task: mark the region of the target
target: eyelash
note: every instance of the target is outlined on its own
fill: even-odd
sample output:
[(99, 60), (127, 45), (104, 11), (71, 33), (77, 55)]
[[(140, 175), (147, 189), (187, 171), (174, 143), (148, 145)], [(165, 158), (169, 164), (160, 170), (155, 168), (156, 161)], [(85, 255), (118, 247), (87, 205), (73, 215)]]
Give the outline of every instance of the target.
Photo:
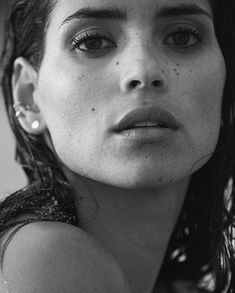
[(106, 47), (99, 50), (106, 49), (116, 47), (116, 44), (108, 38), (107, 37), (107, 36), (103, 34), (98, 32), (93, 32), (89, 31), (75, 37), (72, 41), (72, 49), (77, 49), (83, 52), (87, 52), (92, 54), (92, 51), (96, 52), (98, 50), (90, 50), (79, 49), (79, 46), (87, 41), (94, 40), (99, 40), (103, 39), (112, 44), (110, 47)]
[[(178, 47), (182, 49), (185, 49), (190, 48), (197, 45), (198, 43), (202, 43), (204, 40), (204, 35), (200, 32), (195, 27), (191, 26), (183, 26), (175, 29), (175, 31), (171, 32), (166, 39), (165, 39), (163, 43), (167, 45)], [(165, 40), (178, 34), (181, 34), (179, 33), (183, 34), (187, 34), (196, 38), (197, 39), (196, 44), (191, 45), (187, 45), (183, 46), (171, 44), (167, 43)]]
[[(118, 46), (105, 35), (99, 32), (97, 32), (87, 31), (80, 35), (75, 36), (75, 37), (72, 41), (72, 50), (78, 50), (87, 54), (94, 54), (98, 51), (117, 47)], [(180, 49), (184, 49), (191, 48), (204, 41), (204, 35), (195, 28), (196, 27), (190, 26), (182, 26), (177, 28), (172, 32), (164, 39), (163, 44), (168, 46), (175, 47)], [(180, 45), (167, 43), (167, 41), (166, 40), (172, 37), (177, 34), (188, 34), (189, 36), (193, 36), (197, 39), (196, 44), (190, 45), (186, 45), (182, 46)], [(83, 49), (79, 48), (80, 45), (85, 42), (92, 40), (104, 40), (111, 44), (110, 46), (107, 46), (103, 48), (95, 50)]]

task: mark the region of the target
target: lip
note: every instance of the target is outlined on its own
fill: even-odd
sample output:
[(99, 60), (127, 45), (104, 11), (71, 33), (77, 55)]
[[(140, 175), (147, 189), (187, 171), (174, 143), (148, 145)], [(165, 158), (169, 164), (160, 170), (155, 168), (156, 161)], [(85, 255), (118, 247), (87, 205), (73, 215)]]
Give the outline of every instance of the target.
[[(177, 130), (180, 126), (179, 122), (176, 119), (173, 114), (172, 114), (168, 111), (162, 108), (154, 106), (147, 106), (149, 107), (145, 107), (137, 108), (128, 113), (122, 118), (119, 121), (113, 128), (113, 132), (120, 133), (129, 129), (139, 129), (133, 127), (136, 123), (140, 123), (148, 121), (152, 121), (157, 123), (161, 125), (158, 128), (174, 130)], [(147, 131), (148, 127), (146, 127)]]

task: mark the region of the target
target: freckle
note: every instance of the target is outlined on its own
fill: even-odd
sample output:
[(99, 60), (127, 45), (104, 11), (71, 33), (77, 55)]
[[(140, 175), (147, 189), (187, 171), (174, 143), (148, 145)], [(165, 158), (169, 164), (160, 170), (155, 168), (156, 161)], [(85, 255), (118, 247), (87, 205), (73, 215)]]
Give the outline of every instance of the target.
[(162, 181), (163, 181), (161, 176), (159, 179), (160, 184)]
[(176, 64), (177, 67), (179, 67), (179, 64)]
[(175, 73), (178, 75), (176, 76), (179, 76), (179, 72)]
[(116, 63), (116, 65), (119, 65), (120, 64), (118, 60)]
[(92, 108), (93, 113), (95, 110), (95, 108)]
[(81, 75), (83, 76), (78, 77), (78, 79), (80, 82), (85, 78), (85, 74)]

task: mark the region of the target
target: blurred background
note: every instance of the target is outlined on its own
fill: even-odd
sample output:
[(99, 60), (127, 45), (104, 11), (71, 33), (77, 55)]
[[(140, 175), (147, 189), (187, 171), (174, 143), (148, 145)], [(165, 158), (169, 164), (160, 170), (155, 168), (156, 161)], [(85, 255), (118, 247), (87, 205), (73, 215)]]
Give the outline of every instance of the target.
[[(19, 166), (15, 163), (14, 158), (14, 154), (15, 142), (8, 123), (7, 119), (1, 90), (0, 91), (0, 199), (1, 199), (25, 185), (26, 181), (24, 174)], [(11, 0), (0, 0), (0, 55), (1, 55), (3, 44), (4, 20), (7, 16), (8, 6)], [(0, 66), (1, 69), (1, 63)]]

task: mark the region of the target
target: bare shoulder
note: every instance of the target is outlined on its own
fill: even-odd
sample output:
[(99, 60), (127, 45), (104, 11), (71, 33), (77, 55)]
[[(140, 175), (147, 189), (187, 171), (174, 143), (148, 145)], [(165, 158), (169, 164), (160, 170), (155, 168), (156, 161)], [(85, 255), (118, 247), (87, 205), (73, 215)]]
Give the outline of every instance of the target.
[(65, 223), (49, 222), (39, 222), (29, 224), (18, 231), (12, 239), (7, 247), (3, 261), (3, 267), (5, 276), (8, 282), (9, 287), (12, 292), (58, 293), (62, 292), (73, 293), (104, 293), (108, 292), (119, 293), (128, 293), (129, 291), (127, 284), (118, 266), (112, 257), (102, 245), (87, 233), (76, 227)]

